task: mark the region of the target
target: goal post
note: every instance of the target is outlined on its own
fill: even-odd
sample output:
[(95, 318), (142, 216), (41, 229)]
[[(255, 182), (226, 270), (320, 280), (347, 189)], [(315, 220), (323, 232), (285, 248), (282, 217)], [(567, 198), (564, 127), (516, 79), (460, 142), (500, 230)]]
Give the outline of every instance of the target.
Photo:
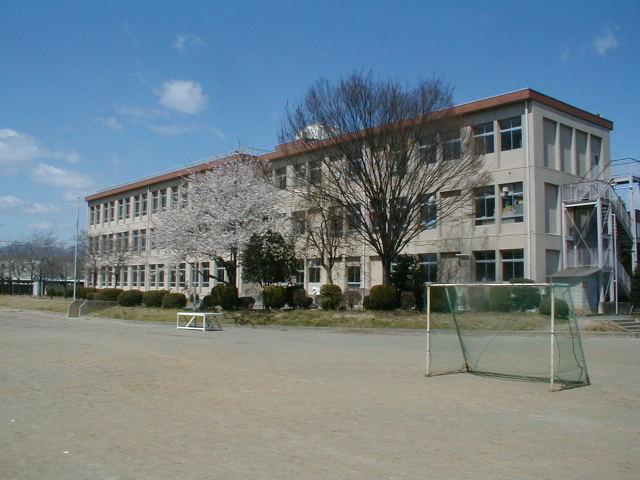
[(465, 372), (481, 375), (548, 382), (551, 388), (565, 388), (588, 385), (589, 379), (578, 325), (568, 285), (555, 283), (445, 283), (426, 283), (425, 289), (426, 331), (426, 376)]

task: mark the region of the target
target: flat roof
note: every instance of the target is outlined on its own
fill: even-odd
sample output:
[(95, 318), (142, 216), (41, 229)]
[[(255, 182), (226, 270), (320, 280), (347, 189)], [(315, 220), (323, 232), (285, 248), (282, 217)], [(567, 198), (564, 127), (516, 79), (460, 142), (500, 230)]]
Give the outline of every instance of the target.
[[(128, 191), (171, 180), (227, 163), (236, 158), (249, 156), (266, 161), (281, 159), (307, 151), (308, 147), (304, 145), (297, 145), (293, 143), (277, 145), (275, 151), (260, 155), (237, 151), (212, 157), (200, 163), (144, 178), (128, 183), (113, 186), (86, 197), (85, 201), (97, 200)], [(531, 100), (535, 101), (609, 130), (613, 130), (613, 121), (574, 106), (530, 88), (519, 90), (461, 104), (451, 107), (452, 113), (456, 115), (466, 115)]]

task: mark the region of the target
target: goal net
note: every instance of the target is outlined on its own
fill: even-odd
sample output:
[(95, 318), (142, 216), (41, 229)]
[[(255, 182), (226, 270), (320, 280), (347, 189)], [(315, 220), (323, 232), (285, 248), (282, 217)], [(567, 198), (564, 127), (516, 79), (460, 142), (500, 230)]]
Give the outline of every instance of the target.
[(579, 330), (568, 286), (563, 284), (515, 283), (511, 284), (427, 284), (425, 295), (427, 318), (427, 376), (459, 372), (529, 380), (545, 381), (563, 388), (588, 385), (589, 381)]

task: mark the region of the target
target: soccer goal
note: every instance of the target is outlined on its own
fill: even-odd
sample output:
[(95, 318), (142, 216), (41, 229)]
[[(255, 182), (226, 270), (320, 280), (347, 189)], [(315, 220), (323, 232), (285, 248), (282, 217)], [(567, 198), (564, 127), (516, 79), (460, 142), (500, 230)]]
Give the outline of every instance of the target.
[(589, 385), (589, 379), (579, 330), (568, 285), (551, 283), (467, 284), (426, 284), (425, 297), (427, 336), (426, 376), (465, 372), (482, 375), (549, 382), (551, 389)]

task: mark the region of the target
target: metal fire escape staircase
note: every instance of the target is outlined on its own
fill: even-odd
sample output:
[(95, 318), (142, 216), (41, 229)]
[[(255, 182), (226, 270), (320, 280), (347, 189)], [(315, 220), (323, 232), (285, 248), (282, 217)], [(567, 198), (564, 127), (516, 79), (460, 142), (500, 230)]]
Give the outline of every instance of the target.
[(620, 286), (629, 295), (631, 283), (630, 275), (621, 263), (617, 249), (617, 224), (632, 240), (634, 224), (622, 201), (617, 194), (610, 183), (600, 180), (592, 180), (562, 186), (563, 234), (563, 263), (565, 269), (582, 269), (593, 272), (599, 270), (601, 275), (600, 290), (600, 302), (613, 301)]

